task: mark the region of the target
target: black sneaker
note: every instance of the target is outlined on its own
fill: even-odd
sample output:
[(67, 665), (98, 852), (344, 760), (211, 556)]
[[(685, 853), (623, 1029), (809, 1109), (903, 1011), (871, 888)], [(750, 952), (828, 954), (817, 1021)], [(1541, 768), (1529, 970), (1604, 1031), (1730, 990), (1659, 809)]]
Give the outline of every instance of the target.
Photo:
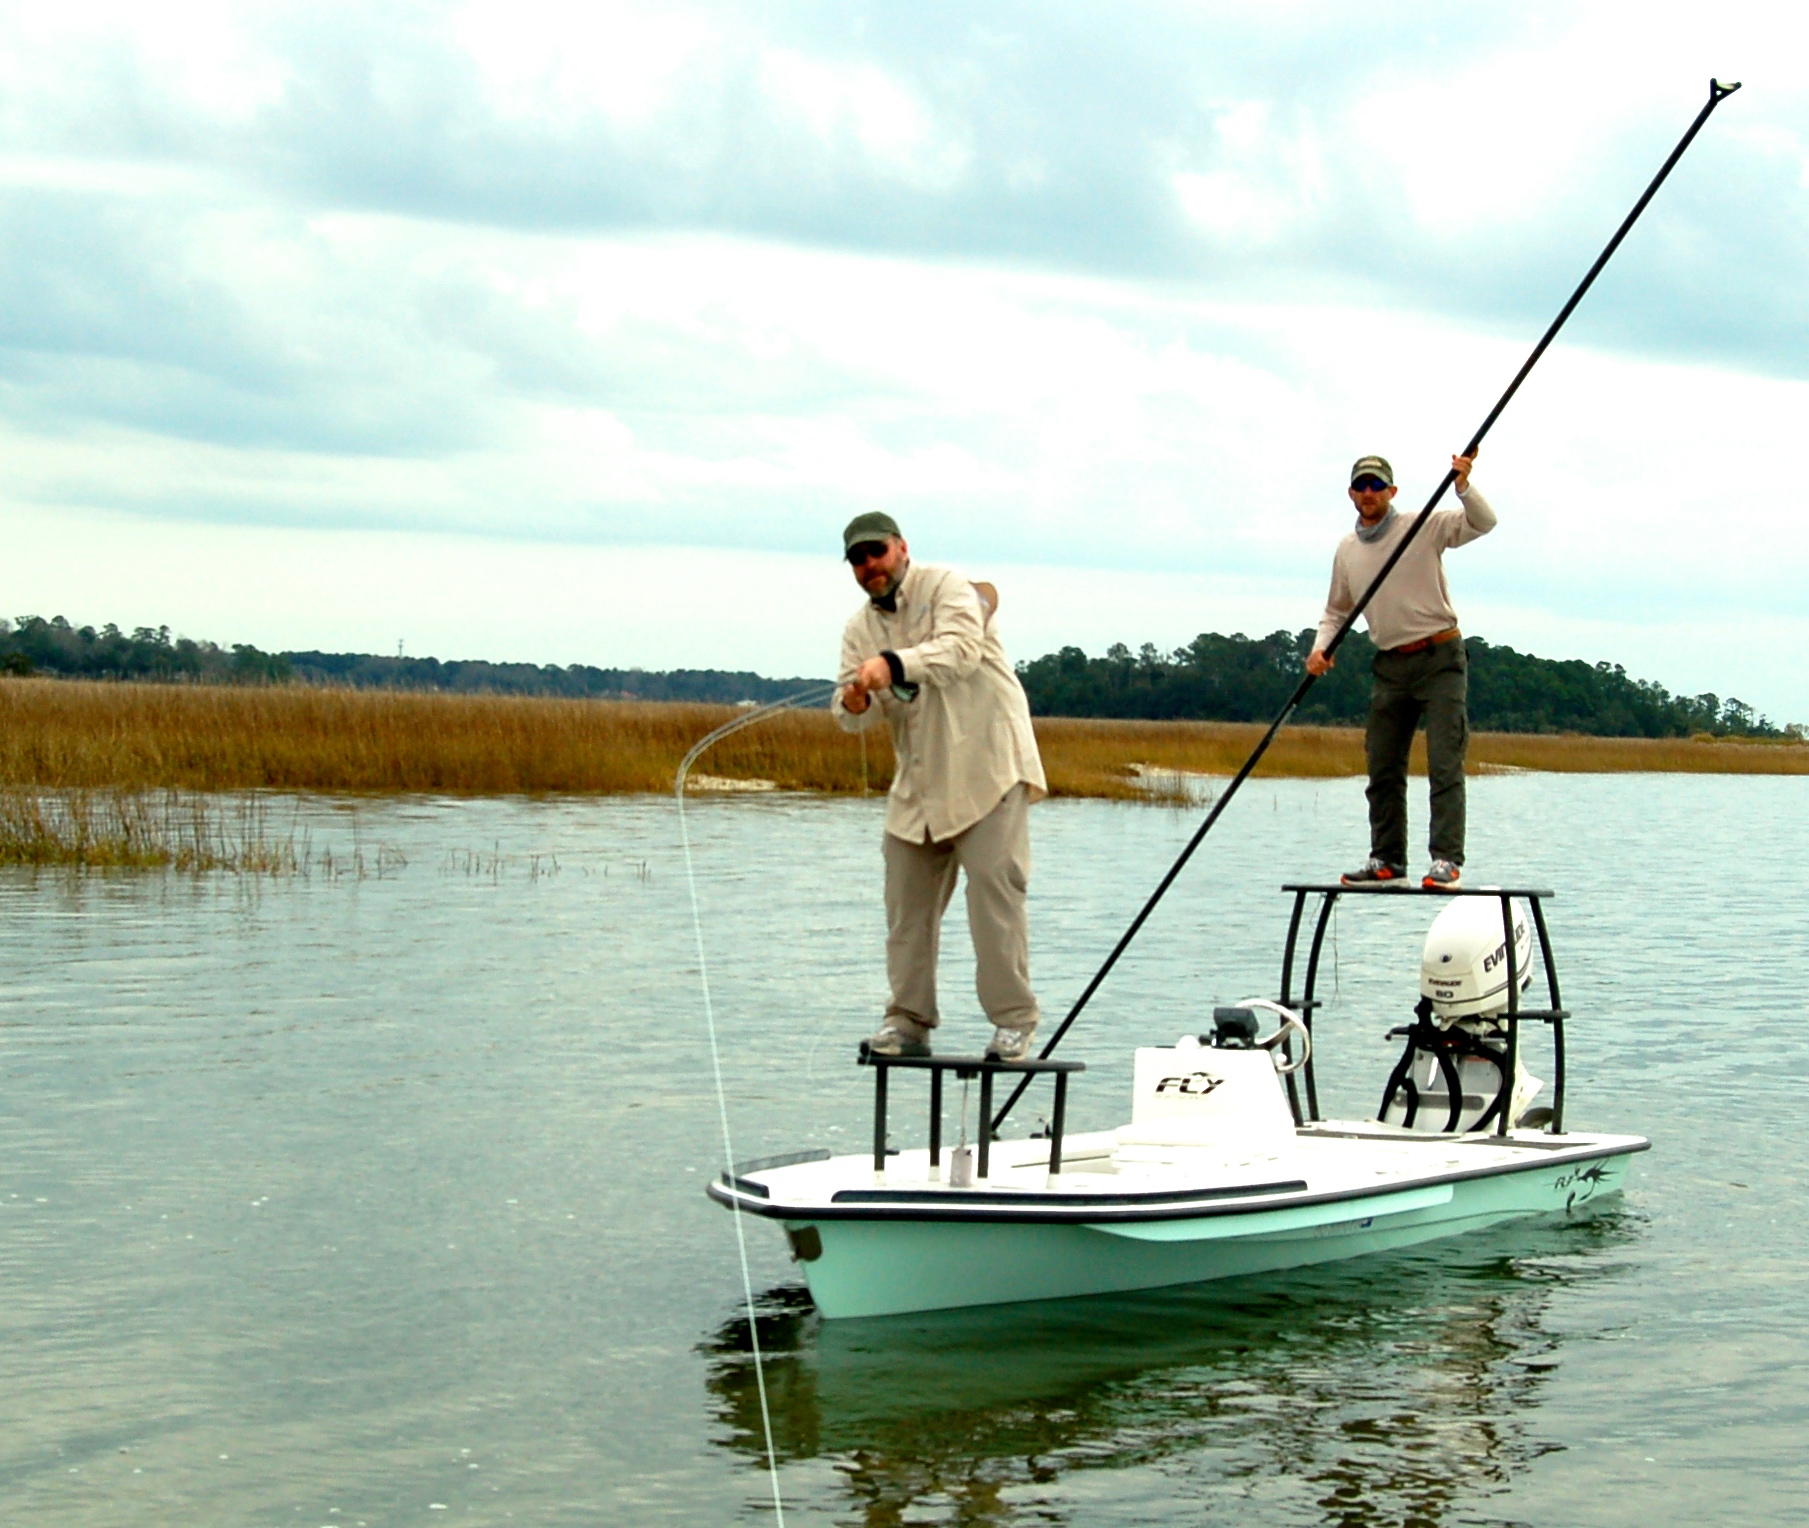
[(1391, 865), (1373, 856), (1359, 869), (1341, 876), (1341, 884), (1346, 887), (1357, 887), (1373, 885), (1407, 885), (1407, 873), (1404, 866)]

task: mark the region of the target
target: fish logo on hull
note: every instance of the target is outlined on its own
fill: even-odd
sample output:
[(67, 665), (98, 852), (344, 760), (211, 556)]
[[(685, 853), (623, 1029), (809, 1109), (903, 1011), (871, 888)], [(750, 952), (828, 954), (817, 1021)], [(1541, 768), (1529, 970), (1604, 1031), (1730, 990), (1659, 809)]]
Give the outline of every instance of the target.
[(1588, 1202), (1606, 1182), (1608, 1175), (1607, 1164), (1596, 1163), (1560, 1176), (1553, 1185), (1557, 1192), (1567, 1192), (1565, 1208), (1568, 1212), (1579, 1204)]

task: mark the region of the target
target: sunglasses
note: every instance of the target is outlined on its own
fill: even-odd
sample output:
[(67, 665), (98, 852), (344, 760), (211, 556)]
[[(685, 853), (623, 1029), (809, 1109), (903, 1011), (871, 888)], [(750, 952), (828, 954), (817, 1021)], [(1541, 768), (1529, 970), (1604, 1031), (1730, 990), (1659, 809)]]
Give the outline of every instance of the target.
[(1374, 476), (1365, 476), (1352, 481), (1351, 488), (1360, 491), (1379, 491), (1391, 486), (1378, 477)]
[(845, 553), (846, 559), (851, 566), (858, 568), (870, 561), (877, 560), (885, 556), (889, 549), (889, 543), (882, 541), (864, 541), (849, 547)]

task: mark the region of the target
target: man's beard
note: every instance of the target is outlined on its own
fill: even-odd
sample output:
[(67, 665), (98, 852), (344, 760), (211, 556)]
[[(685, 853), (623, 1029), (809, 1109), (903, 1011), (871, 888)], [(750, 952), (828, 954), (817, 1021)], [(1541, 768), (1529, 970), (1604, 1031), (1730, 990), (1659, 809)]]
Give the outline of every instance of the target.
[(903, 581), (909, 567), (908, 558), (887, 581), (878, 589), (868, 587), (869, 598), (876, 603), (892, 601)]

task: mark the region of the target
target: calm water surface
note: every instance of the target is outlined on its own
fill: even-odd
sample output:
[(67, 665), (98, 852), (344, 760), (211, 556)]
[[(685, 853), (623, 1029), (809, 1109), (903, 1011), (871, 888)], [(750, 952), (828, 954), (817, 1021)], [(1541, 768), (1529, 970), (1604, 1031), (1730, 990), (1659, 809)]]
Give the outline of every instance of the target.
[[(287, 882), (7, 872), (0, 890), (0, 1521), (81, 1524), (735, 1523), (773, 1519), (731, 1219), (701, 1193), (722, 1152), (674, 811), (664, 800), (303, 806), (302, 822), (337, 867)], [(1471, 875), (1547, 884), (1573, 1039), (1571, 1122), (1650, 1134), (1620, 1207), (1588, 1223), (1531, 1225), (1321, 1270), (1137, 1296), (857, 1323), (818, 1323), (775, 1229), (748, 1226), (787, 1523), (1687, 1524), (1802, 1520), (1809, 1316), (1804, 1294), (1809, 854), (1801, 780), (1527, 776), (1474, 782)], [(851, 1049), (881, 1010), (880, 803), (746, 798), (699, 803), (691, 814), (736, 1154), (859, 1144), (870, 1096)], [(1126, 1117), (1131, 1045), (1170, 1042), (1219, 1002), (1274, 990), (1288, 878), (1329, 873), (1362, 856), (1360, 781), (1250, 786), (1064, 1048), (1090, 1064), (1072, 1105), (1077, 1129)], [(1051, 802), (1035, 812), (1034, 974), (1050, 1008), (1069, 1001), (1198, 820), (1192, 811)], [(1411, 1009), (1427, 906), (1418, 903), (1341, 912), (1320, 1043), (1322, 1100), (1332, 1112), (1372, 1112), (1393, 1052), (1381, 1035)], [(981, 1039), (957, 905), (944, 958), (948, 1035)]]

